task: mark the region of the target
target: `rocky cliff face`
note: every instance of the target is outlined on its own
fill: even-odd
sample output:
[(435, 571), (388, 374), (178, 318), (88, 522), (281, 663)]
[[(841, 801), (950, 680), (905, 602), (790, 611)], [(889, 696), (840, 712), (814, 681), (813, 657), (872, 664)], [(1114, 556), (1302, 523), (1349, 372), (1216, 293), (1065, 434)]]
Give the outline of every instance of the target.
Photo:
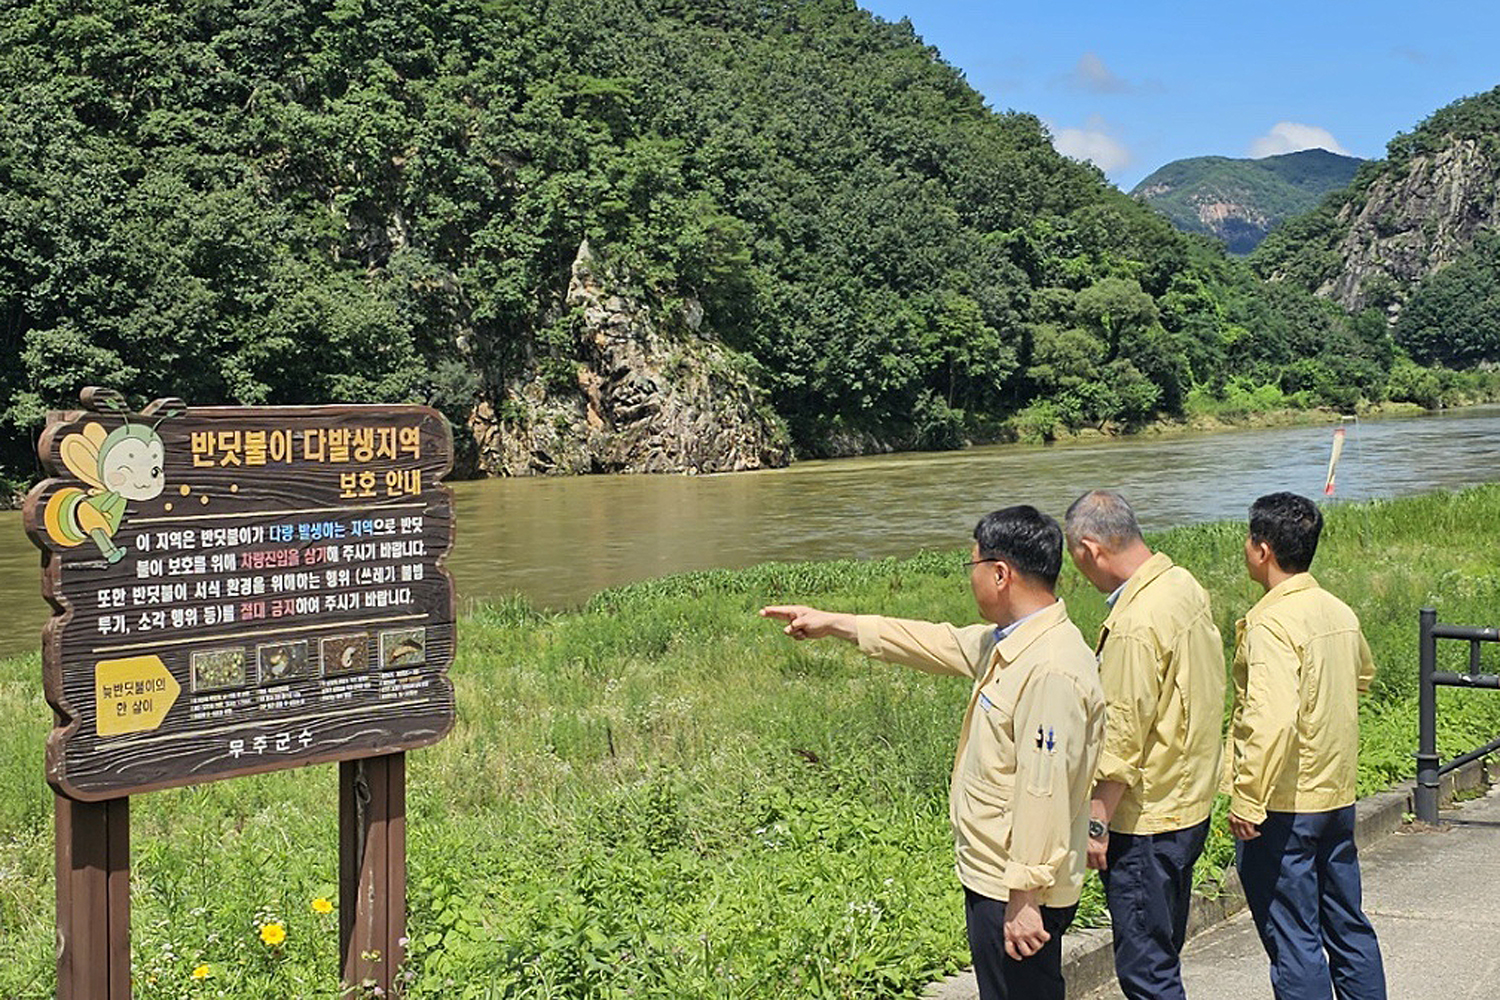
[(573, 264), (566, 302), (571, 311), (580, 359), (574, 385), (561, 392), (533, 375), (506, 385), (499, 400), (483, 400), (470, 418), (484, 471), (507, 476), (615, 472), (709, 472), (740, 471), (785, 465), (791, 457), (783, 427), (728, 350), (703, 334), (701, 307), (690, 299), (678, 315), (659, 320), (649, 307), (618, 291), (626, 283), (583, 242)]
[(1274, 220), (1250, 205), (1220, 200), (1205, 200), (1197, 204), (1197, 217), (1206, 229), (1224, 243), (1229, 252), (1237, 254), (1248, 254), (1261, 242), (1274, 224)]
[(1316, 290), (1354, 312), (1370, 305), (1387, 306), (1392, 315), (1422, 280), (1449, 263), (1472, 243), (1476, 229), (1500, 226), (1500, 164), (1487, 157), (1478, 139), (1457, 139), (1440, 151), (1413, 156), (1403, 171), (1379, 175), (1361, 195), (1346, 202), (1336, 218), (1344, 232), (1334, 251), (1342, 262), (1339, 270)]

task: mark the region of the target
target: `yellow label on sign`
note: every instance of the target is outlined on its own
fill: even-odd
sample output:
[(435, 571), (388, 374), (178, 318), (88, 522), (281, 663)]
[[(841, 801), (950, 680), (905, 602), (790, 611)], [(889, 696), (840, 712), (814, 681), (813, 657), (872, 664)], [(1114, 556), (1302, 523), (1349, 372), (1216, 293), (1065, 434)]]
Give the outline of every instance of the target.
[(159, 727), (180, 693), (181, 687), (157, 655), (149, 655), (97, 662), (95, 667), (96, 731), (100, 737), (155, 730)]

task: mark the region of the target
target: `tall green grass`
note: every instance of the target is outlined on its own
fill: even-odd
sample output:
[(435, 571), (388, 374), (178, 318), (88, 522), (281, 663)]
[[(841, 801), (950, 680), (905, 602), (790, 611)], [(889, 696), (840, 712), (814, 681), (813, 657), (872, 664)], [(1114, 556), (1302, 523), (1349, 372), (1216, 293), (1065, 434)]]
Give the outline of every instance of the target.
[[(843, 643), (792, 643), (753, 612), (765, 603), (793, 601), (963, 622), (974, 616), (961, 549), (900, 560), (780, 565), (683, 575), (606, 592), (575, 613), (541, 615), (517, 600), (480, 608), (462, 622), (455, 680), (460, 717), (448, 740), (409, 757), (409, 997), (716, 998), (906, 997), (967, 960), (946, 818), (946, 784), (967, 685), (867, 661)], [(314, 913), (310, 901), (336, 895), (336, 768), (318, 767), (136, 797), (132, 805), (134, 983), (137, 997), (336, 997), (337, 915)], [(1360, 613), (1382, 672), (1362, 714), (1361, 792), (1372, 792), (1413, 771), (1417, 608), (1434, 603), (1445, 622), (1493, 623), (1500, 591), (1491, 533), (1500, 519), (1500, 485), (1462, 493), (1332, 508), (1314, 573)], [(35, 656), (0, 664), (0, 948), (0, 997), (50, 998), (53, 986), (50, 792), (41, 780), (42, 745), (50, 724)], [(1227, 643), (1236, 617), (1260, 596), (1242, 570), (1243, 525), (1224, 523), (1174, 529), (1151, 540), (1197, 574), (1211, 593)], [(1440, 693), (1441, 749), (1450, 756), (1500, 733), (1500, 694), (1446, 690)], [(1102, 620), (1103, 601), (1068, 567), (1060, 589), (1086, 635)], [(1200, 870), (1212, 878), (1228, 858), (1228, 841), (1219, 830)], [(256, 934), (270, 920), (286, 925), (287, 942), (270, 948)], [(1081, 917), (1098, 920), (1101, 898), (1091, 881)]]

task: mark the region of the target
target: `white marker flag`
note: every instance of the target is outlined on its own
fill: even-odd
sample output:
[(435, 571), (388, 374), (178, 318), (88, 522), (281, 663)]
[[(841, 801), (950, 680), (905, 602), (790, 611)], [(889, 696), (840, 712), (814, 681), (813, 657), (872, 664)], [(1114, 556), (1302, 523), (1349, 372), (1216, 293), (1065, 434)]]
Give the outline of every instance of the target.
[(1345, 440), (1345, 428), (1341, 426), (1334, 431), (1333, 441), (1324, 492), (1325, 496), (1333, 496), (1335, 489), (1335, 476), (1337, 464), (1342, 452)]

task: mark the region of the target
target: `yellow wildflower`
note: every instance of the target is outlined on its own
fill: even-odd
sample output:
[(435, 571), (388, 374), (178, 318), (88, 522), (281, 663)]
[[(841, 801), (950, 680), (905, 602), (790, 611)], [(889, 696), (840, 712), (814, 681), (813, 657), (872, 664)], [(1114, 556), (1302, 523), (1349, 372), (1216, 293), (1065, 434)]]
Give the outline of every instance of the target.
[(311, 909), (315, 912), (321, 914), (327, 914), (333, 911), (333, 904), (327, 899), (323, 897), (319, 897), (311, 900)]
[(259, 933), (260, 939), (267, 945), (273, 947), (280, 945), (285, 941), (287, 935), (285, 927), (280, 921), (274, 921), (261, 926)]
[(194, 968), (191, 974), (192, 978), (200, 980), (210, 977), (212, 971), (210, 965), (206, 964), (201, 964)]

